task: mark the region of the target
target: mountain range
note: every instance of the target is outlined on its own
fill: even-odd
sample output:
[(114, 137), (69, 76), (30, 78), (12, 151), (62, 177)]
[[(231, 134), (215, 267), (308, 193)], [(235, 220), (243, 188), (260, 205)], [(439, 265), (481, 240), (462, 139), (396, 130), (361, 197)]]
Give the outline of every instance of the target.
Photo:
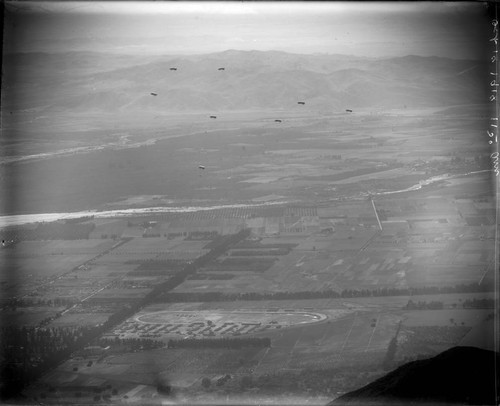
[[(158, 56), (152, 57), (84, 52), (54, 53), (17, 53), (4, 55), (3, 70), (3, 105), (8, 109), (39, 109), (53, 111), (143, 111), (182, 112), (193, 111), (212, 112), (236, 110), (297, 109), (333, 112), (346, 109), (373, 108), (433, 107), (487, 102), (488, 90), (486, 81), (487, 63), (482, 61), (413, 56), (379, 59), (340, 55), (299, 55), (276, 51), (229, 51), (211, 54), (187, 56)], [(306, 104), (297, 105), (300, 100)]]

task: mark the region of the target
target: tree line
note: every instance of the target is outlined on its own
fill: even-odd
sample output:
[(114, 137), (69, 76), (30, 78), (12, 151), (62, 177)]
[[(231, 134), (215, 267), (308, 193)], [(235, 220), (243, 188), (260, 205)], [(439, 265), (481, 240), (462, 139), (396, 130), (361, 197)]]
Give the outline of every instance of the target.
[(129, 347), (132, 351), (139, 350), (147, 350), (151, 349), (162, 348), (166, 346), (165, 342), (158, 340), (145, 339), (135, 338), (123, 338), (115, 337), (113, 338), (102, 338), (96, 341), (97, 344), (104, 347), (111, 346), (122, 346)]
[(68, 224), (75, 224), (83, 222), (86, 222), (92, 220), (96, 216), (92, 215), (88, 215), (90, 216), (84, 216), (76, 218), (68, 219), (65, 220), (65, 223)]
[(443, 287), (433, 287), (391, 288), (387, 287), (383, 288), (369, 289), (344, 289), (339, 291), (333, 290), (309, 291), (298, 291), (292, 292), (288, 291), (278, 292), (235, 292), (231, 293), (221, 292), (191, 292), (187, 293), (177, 292), (170, 292), (160, 295), (156, 299), (156, 303), (179, 302), (249, 301), (272, 300), (294, 300), (317, 299), (345, 298), (399, 296), (436, 295), (454, 293), (469, 293), (490, 292), (494, 290), (494, 286), (485, 284), (480, 285), (475, 283)]
[(0, 392), (0, 398), (4, 400), (18, 394), (28, 385), (37, 379), (49, 369), (54, 367), (65, 360), (75, 351), (81, 348), (94, 337), (93, 327), (48, 328), (8, 326), (0, 329), (0, 347), (3, 358), (1, 365), (0, 380), (2, 384)]
[[(415, 302), (410, 299), (404, 308), (410, 310), (439, 310), (444, 308), (444, 305), (442, 301), (421, 301)], [(494, 308), (495, 304), (495, 300), (492, 298), (487, 298), (479, 299), (474, 298), (470, 299), (467, 299), (462, 302), (462, 307), (465, 309), (471, 308), (478, 309), (485, 309)], [(456, 309), (457, 304), (453, 302), (452, 307)]]
[(261, 250), (253, 249), (246, 249), (234, 250), (229, 254), (232, 256), (265, 256), (286, 255), (292, 250), (284, 248), (274, 248), (270, 249), (259, 249)]
[(256, 337), (252, 337), (248, 338), (198, 338), (176, 339), (170, 339), (168, 342), (168, 348), (190, 348), (194, 349), (209, 348), (225, 348), (229, 349), (254, 348), (266, 348), (271, 347), (271, 339), (267, 337), (260, 338)]
[(54, 307), (63, 307), (72, 305), (76, 303), (76, 300), (73, 298), (57, 297), (52, 298), (54, 299), (36, 298), (10, 298), (5, 301), (3, 305), (3, 309), (8, 309), (14, 311), (18, 308), (27, 307), (41, 306)]
[(16, 227), (6, 228), (0, 231), (0, 239), (10, 241), (44, 240), (67, 240), (88, 239), (90, 234), (95, 228), (95, 223), (89, 223), (84, 224), (80, 223), (70, 223), (52, 222), (50, 223), (40, 223), (33, 229), (22, 227)]
[(478, 299), (474, 298), (472, 299), (468, 299), (464, 300), (462, 304), (463, 308), (475, 308), (486, 309), (495, 308), (495, 299), (491, 298)]
[(401, 321), (400, 321), (397, 329), (394, 336), (389, 343), (387, 350), (386, 355), (383, 361), (383, 365), (382, 366), (384, 370), (388, 370), (392, 368), (397, 349), (397, 345), (398, 345), (397, 339), (399, 332), (401, 328)]
[(127, 263), (138, 264), (139, 266), (135, 269), (138, 270), (164, 269), (166, 268), (176, 270), (181, 269), (185, 266), (188, 261), (177, 259), (147, 259), (145, 260), (141, 260), (127, 261)]
[(405, 307), (405, 309), (412, 310), (438, 310), (443, 309), (444, 305), (442, 301), (433, 301), (429, 302), (423, 301), (414, 302), (410, 299)]

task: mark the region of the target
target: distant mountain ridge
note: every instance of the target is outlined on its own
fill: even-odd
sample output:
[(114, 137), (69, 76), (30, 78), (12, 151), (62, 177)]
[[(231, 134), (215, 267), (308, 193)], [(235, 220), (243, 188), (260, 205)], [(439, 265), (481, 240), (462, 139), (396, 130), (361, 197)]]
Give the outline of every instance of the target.
[[(430, 107), (487, 102), (486, 62), (430, 57), (410, 56), (386, 59), (380, 59), (335, 55), (300, 55), (277, 51), (228, 51), (206, 55), (142, 57), (81, 52), (58, 54), (9, 54), (4, 61), (4, 82), (7, 86), (4, 101), (13, 108), (24, 108), (22, 99), (15, 100), (16, 92), (26, 96), (25, 102), (32, 108), (39, 104), (51, 109), (81, 111), (95, 110), (208, 111), (259, 109), (296, 109), (298, 100), (306, 102), (301, 108), (322, 111), (341, 110), (345, 108), (380, 107), (394, 108), (411, 107)], [(158, 97), (151, 98), (150, 92), (158, 93)]]
[(357, 390), (345, 394), (331, 402), (328, 406), (357, 405), (384, 405), (425, 404), (434, 405), (439, 404), (497, 405), (500, 399), (495, 399), (495, 383), (500, 389), (500, 376), (495, 376), (495, 367), (500, 372), (500, 355), (492, 351), (471, 347), (454, 347), (430, 359), (414, 361), (407, 363), (379, 379)]

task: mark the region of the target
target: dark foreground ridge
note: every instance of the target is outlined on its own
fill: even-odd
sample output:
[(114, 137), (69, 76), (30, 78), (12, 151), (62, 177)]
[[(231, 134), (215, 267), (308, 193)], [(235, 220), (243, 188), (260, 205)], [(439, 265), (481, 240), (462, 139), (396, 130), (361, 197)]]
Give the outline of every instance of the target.
[(379, 379), (357, 390), (345, 394), (331, 402), (328, 406), (355, 405), (436, 404), (497, 405), (500, 399), (496, 399), (495, 387), (500, 388), (500, 382), (499, 375), (495, 376), (495, 363), (498, 374), (500, 370), (500, 355), (494, 352), (473, 347), (454, 347), (430, 359), (414, 361), (407, 363)]

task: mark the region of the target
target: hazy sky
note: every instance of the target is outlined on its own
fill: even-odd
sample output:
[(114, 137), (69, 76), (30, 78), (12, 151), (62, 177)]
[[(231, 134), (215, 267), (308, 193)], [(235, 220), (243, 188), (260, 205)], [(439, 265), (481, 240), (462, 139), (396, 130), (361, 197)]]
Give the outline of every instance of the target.
[(354, 2), (199, 2), (7, 2), (4, 45), (7, 51), (38, 51), (57, 52), (85, 50), (111, 52), (149, 54), (196, 54), (223, 51), (228, 49), (251, 50), (279, 50), (296, 53), (318, 53), (363, 55), (372, 57), (401, 56), (410, 54), (426, 56), (445, 56), (459, 59), (484, 57), (484, 51), (488, 46), (487, 36), (491, 31), (491, 22), (486, 16), (486, 3), (442, 2), (414, 2), (408, 3)]

